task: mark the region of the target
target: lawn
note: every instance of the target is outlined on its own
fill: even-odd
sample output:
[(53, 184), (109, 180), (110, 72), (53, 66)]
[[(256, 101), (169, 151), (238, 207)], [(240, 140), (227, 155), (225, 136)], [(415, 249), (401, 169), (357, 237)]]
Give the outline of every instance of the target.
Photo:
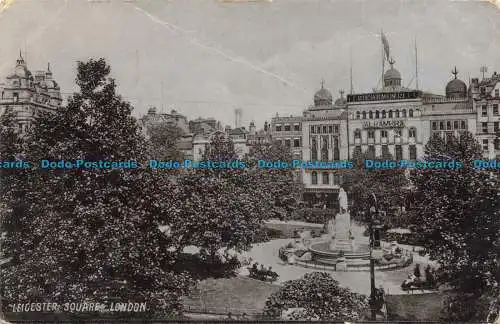
[(437, 293), (431, 293), (429, 294), (423, 294), (419, 295), (415, 294), (403, 295), (390, 295), (386, 296), (386, 300), (388, 316), (388, 320), (392, 321), (397, 320), (414, 321), (418, 322), (425, 321), (440, 321), (439, 317), (442, 305), (442, 298), (443, 296)]
[(203, 312), (221, 314), (226, 314), (230, 312), (234, 314), (261, 315), (267, 299), (271, 294), (279, 289), (278, 285), (262, 282), (256, 280), (245, 278), (237, 277), (226, 279), (208, 279), (200, 282), (196, 290), (189, 297), (184, 300), (185, 310), (188, 312)]

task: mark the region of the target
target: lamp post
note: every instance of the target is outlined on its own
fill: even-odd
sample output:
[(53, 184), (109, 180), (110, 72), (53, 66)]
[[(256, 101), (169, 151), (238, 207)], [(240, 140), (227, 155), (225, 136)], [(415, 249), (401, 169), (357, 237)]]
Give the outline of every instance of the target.
[(371, 205), (369, 209), (368, 216), (369, 234), (370, 270), (370, 292), (371, 290), (370, 298), (371, 320), (376, 320), (376, 306), (375, 300), (376, 296), (375, 279), (375, 264), (373, 256), (374, 240), (373, 217), (377, 212), (377, 200), (375, 194), (371, 195), (372, 200)]

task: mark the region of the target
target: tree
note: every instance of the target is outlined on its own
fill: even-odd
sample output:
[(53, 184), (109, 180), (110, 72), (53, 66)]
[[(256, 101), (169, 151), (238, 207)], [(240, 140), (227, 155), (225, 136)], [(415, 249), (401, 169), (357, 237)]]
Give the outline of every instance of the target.
[[(1, 279), (5, 297), (12, 302), (26, 302), (47, 301), (63, 303), (84, 301), (105, 302), (110, 300), (147, 302), (149, 314), (177, 315), (182, 311), (181, 296), (187, 292), (193, 282), (188, 275), (170, 270), (175, 261), (168, 251), (175, 243), (173, 238), (161, 233), (151, 200), (159, 195), (156, 179), (153, 171), (145, 169), (122, 170), (105, 168), (50, 170), (36, 168), (25, 171), (23, 181), (13, 188), (14, 195), (7, 202), (7, 221), (21, 225), (8, 231), (5, 245), (6, 255), (12, 258), (11, 264), (2, 270)], [(116, 84), (109, 76), (110, 68), (103, 59), (92, 60), (78, 63), (76, 83), (81, 89), (70, 98), (66, 107), (62, 107), (54, 115), (44, 115), (37, 119), (27, 140), (25, 154), (30, 161), (36, 162), (43, 159), (73, 161), (81, 159), (90, 162), (140, 160), (145, 157), (143, 139), (131, 113), (132, 107), (115, 93)]]
[(184, 156), (177, 146), (180, 139), (183, 134), (183, 130), (174, 125), (161, 123), (153, 125), (148, 128), (149, 142), (148, 140), (149, 148), (148, 156), (153, 159), (162, 160), (168, 160), (179, 161), (183, 160)]
[(248, 164), (254, 175), (255, 179), (259, 180), (254, 184), (262, 191), (267, 191), (271, 193), (273, 202), (272, 213), (272, 217), (281, 219), (288, 218), (297, 206), (297, 198), (300, 194), (300, 187), (294, 176), (295, 170), (290, 168), (286, 169), (266, 169), (258, 167), (258, 160), (273, 161), (283, 161), (290, 162), (293, 158), (290, 149), (282, 145), (279, 142), (275, 141), (271, 143), (257, 143), (252, 146), (248, 159)]
[[(269, 192), (261, 191), (255, 186), (256, 180), (250, 172), (246, 169), (205, 168), (188, 170), (174, 179), (167, 180), (176, 184), (170, 191), (170, 198), (157, 203), (158, 207), (156, 213), (162, 225), (168, 226), (172, 237), (175, 237), (175, 250), (180, 251), (188, 245), (194, 245), (200, 249), (199, 253), (200, 261), (210, 267), (214, 265), (218, 267), (228, 266), (227, 271), (231, 272), (240, 264), (229, 254), (230, 250), (240, 251), (249, 249), (259, 237), (264, 218), (268, 218), (272, 200)], [(232, 142), (221, 134), (215, 134), (204, 156), (204, 161), (223, 162), (238, 160)]]
[[(470, 133), (465, 133), (458, 138), (451, 136), (444, 140), (436, 135), (426, 145), (425, 152), (427, 161), (459, 161), (464, 165), (460, 168), (451, 170), (424, 170), (414, 173), (413, 180), (416, 188), (415, 193), (415, 225), (430, 252), (430, 257), (438, 262), (439, 268), (436, 274), (439, 283), (451, 286), (456, 292), (456, 297), (452, 300), (454, 305), (465, 304), (472, 305), (482, 296), (498, 297), (498, 283), (500, 279), (499, 263), (500, 257), (500, 233), (499, 182), (490, 172), (474, 170), (473, 161), (481, 158), (482, 152), (479, 144)], [(454, 320), (467, 321), (482, 316), (476, 311), (449, 315)], [(463, 308), (450, 307), (449, 309), (463, 310)]]
[[(362, 153), (357, 153), (353, 158), (354, 167), (344, 171), (346, 181), (344, 182), (343, 186), (350, 197), (351, 207), (350, 205), (351, 212), (355, 219), (362, 222), (365, 221), (363, 214), (371, 207), (367, 198), (374, 194), (376, 195), (378, 203), (378, 210), (389, 213), (393, 207), (404, 207), (408, 192), (406, 189), (409, 183), (404, 170), (400, 168), (388, 169), (365, 168), (365, 160), (369, 159), (367, 155)], [(378, 162), (382, 162), (386, 160), (392, 160), (392, 156), (388, 155), (382, 158), (370, 159)], [(394, 227), (400, 224), (393, 224), (395, 220), (386, 219), (380, 221), (385, 221)]]
[(310, 318), (317, 318), (328, 321), (352, 321), (361, 320), (365, 312), (368, 308), (368, 304), (366, 296), (351, 292), (346, 288), (340, 287), (335, 279), (329, 274), (322, 272), (312, 272), (299, 279), (285, 282), (282, 288), (270, 296), (266, 302), (264, 314), (273, 318), (278, 318), (285, 311), (292, 308), (303, 308), (305, 318), (300, 318), (303, 320)]

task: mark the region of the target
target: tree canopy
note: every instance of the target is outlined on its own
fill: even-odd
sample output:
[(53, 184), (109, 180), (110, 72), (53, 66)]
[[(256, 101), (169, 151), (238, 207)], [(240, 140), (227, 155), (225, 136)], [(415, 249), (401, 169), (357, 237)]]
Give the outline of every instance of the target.
[[(415, 188), (415, 218), (413, 222), (430, 252), (431, 258), (439, 263), (439, 281), (452, 287), (464, 298), (470, 298), (469, 303), (484, 295), (498, 296), (500, 249), (500, 184), (497, 177), (492, 172), (475, 170), (471, 161), (481, 158), (482, 152), (479, 144), (470, 133), (465, 133), (458, 138), (451, 136), (446, 141), (437, 136), (431, 138), (425, 149), (427, 160), (455, 160), (463, 162), (462, 168), (451, 170), (430, 170), (415, 172), (412, 178)], [(469, 313), (454, 318), (454, 320), (472, 320), (476, 314)]]
[[(66, 302), (125, 300), (148, 303), (148, 312), (174, 316), (182, 310), (180, 298), (192, 284), (188, 274), (172, 272), (169, 267), (174, 261), (166, 251), (174, 244), (173, 239), (160, 232), (157, 218), (153, 216), (149, 198), (154, 187), (148, 170), (86, 169), (46, 170), (37, 167), (25, 171), (22, 182), (17, 182), (12, 190), (15, 194), (5, 199), (7, 224), (17, 224), (8, 230), (4, 253), (13, 260), (2, 272), (1, 277), (5, 298), (13, 302), (33, 302), (37, 301)], [(109, 76), (110, 68), (103, 59), (78, 62), (77, 83), (81, 90), (70, 98), (66, 107), (61, 108), (55, 113), (37, 118), (25, 143), (25, 157), (36, 165), (42, 159), (71, 161), (80, 159), (88, 161), (105, 160), (109, 161), (140, 160), (144, 157), (144, 142), (135, 120), (131, 115), (132, 107), (115, 93), (116, 84)]]

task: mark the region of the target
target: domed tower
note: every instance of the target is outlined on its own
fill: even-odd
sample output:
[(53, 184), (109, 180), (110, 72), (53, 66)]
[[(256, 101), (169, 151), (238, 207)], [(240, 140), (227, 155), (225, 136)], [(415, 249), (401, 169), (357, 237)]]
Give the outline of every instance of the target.
[(461, 80), (457, 78), (458, 70), (457, 72), (456, 65), (452, 73), (454, 75), (454, 79), (451, 80), (446, 86), (446, 90), (445, 90), (447, 99), (448, 98), (466, 98), (467, 96), (467, 87), (465, 83)]
[(324, 81), (322, 81), (321, 84), (321, 89), (316, 92), (314, 96), (314, 105), (317, 106), (331, 106), (333, 102), (333, 97), (331, 93), (331, 92), (324, 88)]
[(27, 65), (20, 51), (19, 57), (16, 61), (16, 65), (14, 69), (13, 73), (7, 76), (7, 87), (12, 88), (32, 88), (34, 79), (32, 73), (28, 70)]
[(57, 82), (53, 79), (53, 75), (50, 69), (50, 63), (48, 63), (47, 66), (47, 70), (45, 73), (45, 84), (47, 87), (48, 92), (50, 96), (50, 100), (51, 104), (56, 106), (60, 106), (62, 99), (61, 100), (60, 88)]
[(343, 96), (344, 92), (343, 90), (340, 90), (340, 98), (338, 98), (335, 102), (335, 106), (337, 106), (341, 107), (346, 105), (347, 101), (345, 97)]
[(148, 110), (147, 114), (150, 115), (156, 115), (156, 108), (153, 106), (151, 106)]
[(400, 72), (394, 68), (394, 64), (395, 62), (393, 58), (391, 58), (389, 62), (390, 66), (391, 66), (390, 69), (385, 72), (383, 77), (384, 81), (384, 87), (387, 88), (393, 88), (393, 89), (402, 87), (401, 86), (401, 82), (402, 80)]

